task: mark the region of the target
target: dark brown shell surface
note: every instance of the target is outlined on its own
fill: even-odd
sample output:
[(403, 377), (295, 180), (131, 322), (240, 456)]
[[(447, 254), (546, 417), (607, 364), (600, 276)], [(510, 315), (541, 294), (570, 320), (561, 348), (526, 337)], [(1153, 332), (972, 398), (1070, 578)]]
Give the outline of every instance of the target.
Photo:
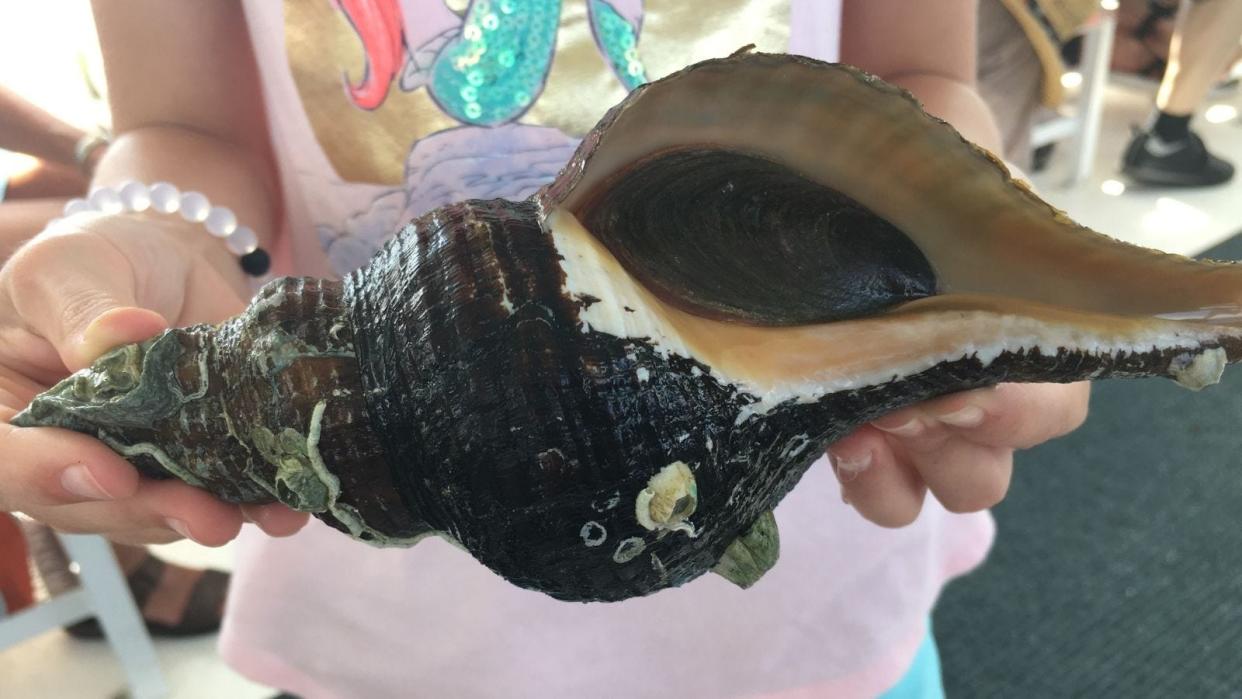
[(619, 600), (682, 584), (713, 568), (741, 585), (751, 585), (776, 558), (776, 534), (770, 513), (830, 443), (883, 413), (933, 396), (1008, 381), (1071, 381), (1108, 377), (1168, 376), (1195, 388), (1211, 382), (1242, 353), (1236, 306), (1242, 298), (1242, 271), (1126, 246), (1077, 226), (1012, 180), (996, 161), (920, 110), (906, 94), (849, 68), (789, 56), (742, 55), (697, 65), (637, 90), (604, 118), (555, 182), (528, 201), (468, 201), (438, 209), (410, 222), (368, 265), (340, 282), (290, 278), (268, 284), (245, 314), (219, 326), (173, 330), (141, 345), (119, 349), (35, 400), (13, 424), (64, 426), (99, 437), (151, 475), (176, 476), (237, 503), (280, 500), (374, 544), (409, 544), (432, 532), (444, 536), (517, 585), (569, 600)]

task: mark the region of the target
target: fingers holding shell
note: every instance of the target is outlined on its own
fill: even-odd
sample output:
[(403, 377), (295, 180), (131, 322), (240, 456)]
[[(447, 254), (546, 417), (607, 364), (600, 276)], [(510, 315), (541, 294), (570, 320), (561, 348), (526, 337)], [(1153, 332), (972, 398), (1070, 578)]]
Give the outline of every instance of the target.
[(873, 427), (865, 426), (833, 445), (829, 454), (841, 485), (843, 498), (868, 520), (885, 527), (902, 527), (914, 522), (921, 511), (927, 487), (919, 473), (907, 462), (899, 458), (888, 443), (884, 435)]

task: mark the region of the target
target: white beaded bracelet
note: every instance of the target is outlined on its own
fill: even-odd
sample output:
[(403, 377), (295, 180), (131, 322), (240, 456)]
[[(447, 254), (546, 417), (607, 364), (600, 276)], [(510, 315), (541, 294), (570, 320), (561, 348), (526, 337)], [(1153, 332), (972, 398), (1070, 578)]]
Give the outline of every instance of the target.
[(223, 239), (229, 250), (238, 256), (242, 268), (247, 274), (257, 277), (265, 275), (270, 267), (270, 256), (258, 244), (257, 236), (251, 228), (239, 225), (234, 211), (222, 206), (213, 206), (203, 194), (197, 191), (181, 192), (169, 182), (158, 182), (148, 186), (140, 182), (128, 181), (117, 187), (100, 187), (93, 189), (88, 197), (71, 199), (65, 206), (63, 216), (87, 212), (111, 214), (152, 210), (169, 214), (177, 213), (188, 222), (201, 223), (212, 236)]

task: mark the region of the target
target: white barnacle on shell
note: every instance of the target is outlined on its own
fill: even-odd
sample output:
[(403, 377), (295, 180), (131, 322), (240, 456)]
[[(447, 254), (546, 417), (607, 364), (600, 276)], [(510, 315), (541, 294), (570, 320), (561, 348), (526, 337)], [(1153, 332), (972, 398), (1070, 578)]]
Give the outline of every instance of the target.
[(596, 547), (602, 545), (605, 541), (607, 537), (607, 529), (597, 521), (587, 521), (580, 530), (580, 535), (584, 543), (588, 547)]
[(1224, 349), (1218, 347), (1195, 354), (1185, 354), (1175, 357), (1171, 364), (1170, 370), (1176, 382), (1192, 390), (1200, 390), (1205, 387), (1219, 382), (1227, 362), (1227, 357)]
[(613, 555), (614, 562), (622, 564), (629, 562), (639, 555), (647, 546), (641, 537), (631, 537), (621, 541)]
[(607, 500), (601, 501), (595, 501), (591, 503), (591, 508), (598, 512), (604, 512), (614, 508), (621, 502), (621, 496), (619, 492), (614, 492)]
[(698, 497), (697, 484), (689, 466), (684, 461), (674, 461), (663, 468), (649, 480), (646, 488), (639, 492), (635, 500), (635, 513), (639, 524), (649, 531), (659, 531), (661, 535), (670, 531), (682, 531), (692, 538), (697, 536), (696, 527), (686, 519), (696, 510)]

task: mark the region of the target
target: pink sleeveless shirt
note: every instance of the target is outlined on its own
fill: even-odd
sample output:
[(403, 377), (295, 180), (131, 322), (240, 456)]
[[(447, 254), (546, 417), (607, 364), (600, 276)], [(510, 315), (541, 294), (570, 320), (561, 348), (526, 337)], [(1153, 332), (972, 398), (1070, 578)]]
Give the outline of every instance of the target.
[[(870, 524), (842, 502), (832, 470), (821, 460), (776, 510), (782, 548), (779, 564), (746, 592), (712, 574), (649, 597), (611, 604), (569, 604), (511, 586), (460, 550), (434, 537), (408, 549), (374, 549), (314, 522), (293, 538), (272, 540), (248, 529), (241, 536), (221, 649), (229, 664), (256, 681), (309, 697), (864, 697), (877, 695), (902, 677), (926, 631), (926, 618), (944, 582), (980, 563), (994, 534), (989, 514), (950, 515), (931, 498), (914, 525), (891, 531)], [(361, 265), (404, 220), (440, 205), (468, 198), (524, 198), (556, 174), (583, 133), (632, 86), (701, 59), (726, 55), (746, 44), (830, 60), (837, 58), (840, 0), (427, 0), (294, 0), (284, 3), (246, 1), (283, 188), (286, 231), (275, 244), (278, 273), (341, 275)], [(514, 77), (506, 84), (454, 83), (434, 68), (438, 60), (471, 61), (481, 51), (493, 51)]]

